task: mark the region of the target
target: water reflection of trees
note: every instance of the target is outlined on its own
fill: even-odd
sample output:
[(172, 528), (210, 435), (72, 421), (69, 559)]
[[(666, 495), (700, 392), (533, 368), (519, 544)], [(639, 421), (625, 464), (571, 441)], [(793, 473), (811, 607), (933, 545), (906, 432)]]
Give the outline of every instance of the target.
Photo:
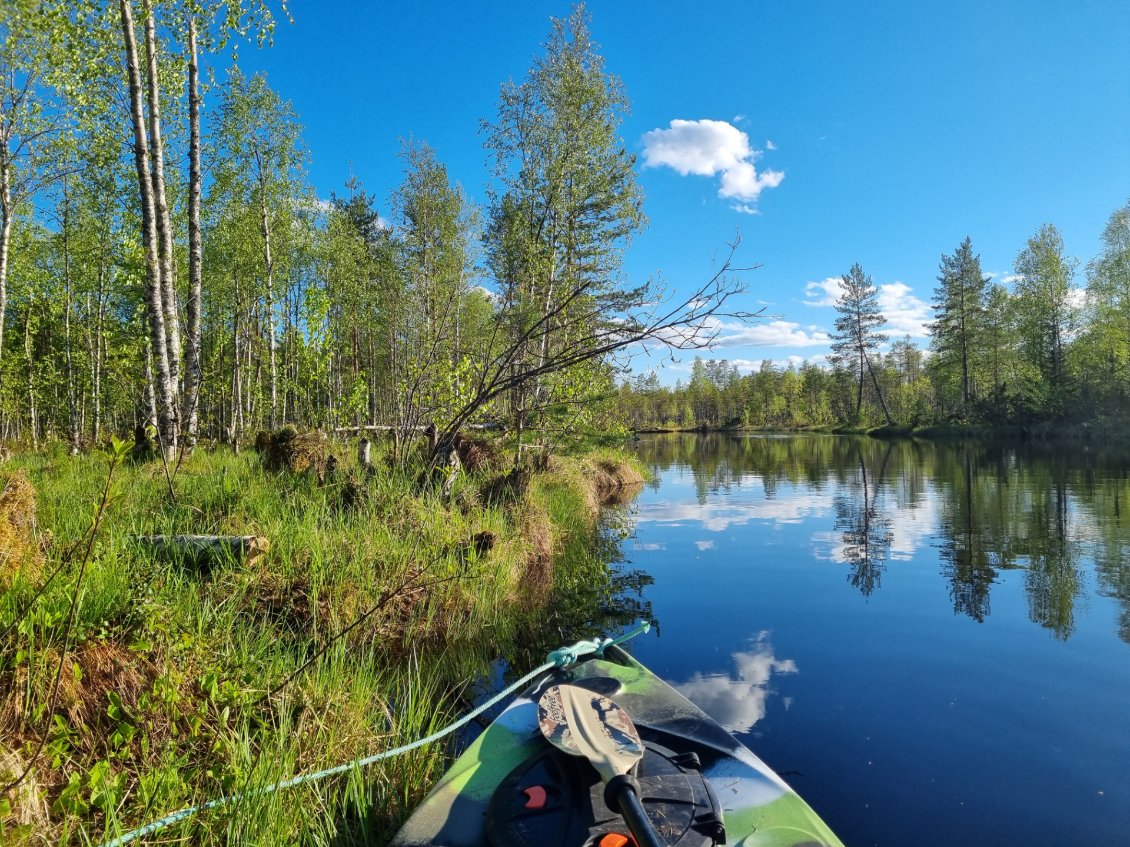
[(862, 449), (858, 451), (858, 463), (859, 471), (857, 479), (844, 486), (834, 500), (836, 516), (834, 530), (841, 534), (841, 556), (851, 568), (848, 581), (865, 596), (870, 596), (880, 585), (882, 574), (885, 570), (893, 536), (890, 517), (880, 511), (878, 503), (887, 463), (893, 448), (889, 443), (883, 452), (878, 472), (869, 478), (866, 458)]
[(654, 621), (651, 601), (644, 598), (645, 588), (654, 583), (654, 578), (642, 569), (628, 567), (623, 541), (630, 535), (631, 526), (629, 513), (624, 507), (605, 509), (597, 533), (592, 538), (578, 532), (571, 536), (561, 557), (561, 568), (570, 575), (568, 579), (558, 576), (554, 593), (542, 620), (543, 625), (557, 640), (565, 642), (582, 638), (591, 638), (595, 634), (616, 632), (643, 618)]
[(939, 477), (941, 491), (939, 520), (940, 552), (943, 573), (948, 582), (955, 613), (965, 614), (982, 623), (990, 612), (990, 590), (999, 568), (1013, 566), (1015, 555), (989, 543), (987, 539), (995, 535), (988, 530), (995, 519), (999, 528), (1004, 498), (1000, 490), (999, 479), (991, 473), (982, 473), (971, 446), (960, 443), (952, 448), (952, 455), (945, 458), (949, 465), (944, 476)]
[(786, 437), (717, 434), (646, 437), (639, 446), (640, 457), (658, 474), (683, 465), (693, 474), (700, 504), (712, 495), (737, 488), (761, 489), (768, 500), (781, 496), (786, 485), (810, 492), (834, 491), (835, 527), (840, 555), (852, 568), (848, 579), (866, 595), (878, 589), (891, 554), (891, 535), (920, 507), (932, 499), (938, 523), (933, 529), (943, 574), (955, 612), (983, 622), (991, 613), (991, 592), (1004, 570), (1023, 569), (1030, 619), (1064, 639), (1075, 629), (1075, 606), (1084, 591), (1084, 571), (1092, 560), (1099, 592), (1120, 603), (1119, 636), (1130, 643), (1130, 457), (1096, 449), (960, 442), (893, 441), (826, 435)]

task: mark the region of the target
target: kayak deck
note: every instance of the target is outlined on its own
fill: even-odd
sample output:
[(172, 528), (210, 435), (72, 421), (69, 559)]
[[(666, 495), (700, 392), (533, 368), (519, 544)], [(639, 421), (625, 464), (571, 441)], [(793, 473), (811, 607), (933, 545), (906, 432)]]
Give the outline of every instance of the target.
[(549, 671), (509, 705), (497, 719), (457, 759), (394, 838), (392, 846), (443, 845), (447, 847), (478, 847), (488, 844), (487, 810), (496, 790), (517, 767), (545, 752), (548, 745), (538, 728), (537, 699), (550, 685), (569, 684), (590, 688), (610, 697), (627, 712), (644, 740), (679, 753), (695, 752), (701, 761), (702, 774), (721, 806), (727, 844), (753, 847), (843, 847), (814, 811), (771, 769), (705, 713), (618, 647), (609, 647), (602, 658), (590, 658), (568, 668)]

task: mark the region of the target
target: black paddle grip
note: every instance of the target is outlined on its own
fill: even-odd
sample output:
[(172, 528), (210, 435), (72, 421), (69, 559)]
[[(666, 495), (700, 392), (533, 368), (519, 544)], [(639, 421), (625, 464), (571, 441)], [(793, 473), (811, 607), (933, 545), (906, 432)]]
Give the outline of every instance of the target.
[(641, 804), (639, 797), (640, 789), (638, 780), (633, 776), (626, 774), (613, 776), (606, 784), (604, 797), (606, 805), (612, 810), (620, 812), (632, 835), (637, 847), (664, 847)]

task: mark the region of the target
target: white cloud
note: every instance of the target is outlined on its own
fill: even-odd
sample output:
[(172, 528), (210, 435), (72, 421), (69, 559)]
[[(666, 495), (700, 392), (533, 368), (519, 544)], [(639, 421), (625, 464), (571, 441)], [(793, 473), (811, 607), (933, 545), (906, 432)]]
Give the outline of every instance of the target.
[(754, 164), (761, 154), (751, 146), (748, 135), (731, 123), (706, 119), (692, 121), (676, 119), (671, 121), (668, 129), (655, 129), (643, 135), (645, 167), (670, 167), (681, 175), (720, 176), (719, 197), (733, 201), (733, 208), (738, 211), (757, 214), (756, 202), (763, 189), (777, 187), (784, 178), (784, 172), (768, 169), (759, 173)]
[[(831, 496), (820, 493), (792, 493), (779, 490), (772, 499), (763, 499), (751, 491), (748, 499), (734, 497), (724, 503), (714, 502), (704, 504), (680, 502), (664, 502), (640, 504), (636, 516), (636, 524), (657, 523), (668, 525), (695, 525), (710, 533), (724, 532), (733, 526), (743, 526), (753, 521), (767, 523), (775, 527), (802, 523), (807, 520), (829, 514), (832, 508)], [(755, 475), (743, 475), (740, 481), (741, 486), (754, 486), (762, 481)]]
[[(886, 320), (886, 329), (896, 336), (908, 335), (920, 338), (929, 336), (928, 324), (933, 320), (932, 306), (914, 295), (910, 286), (898, 281), (877, 286), (879, 307)], [(842, 278), (830, 277), (820, 281), (809, 281), (805, 287), (805, 305), (816, 307), (830, 307), (835, 305), (843, 293)]]
[(781, 320), (773, 320), (768, 322), (746, 325), (735, 322), (717, 322), (718, 335), (711, 348), (750, 345), (786, 347), (801, 347), (824, 346), (831, 342), (826, 331), (817, 329), (805, 330), (798, 323)]
[(808, 281), (805, 286), (805, 305), (817, 307), (833, 307), (843, 294), (842, 277), (829, 277), (821, 281)]
[[(929, 544), (934, 536), (939, 520), (937, 503), (934, 498), (928, 497), (911, 506), (900, 506), (893, 497), (880, 495), (878, 505), (880, 515), (888, 520), (890, 531), (890, 538), (887, 558), (892, 561), (910, 561), (914, 559), (918, 551)], [(811, 548), (815, 558), (840, 563), (847, 563), (849, 559), (843, 533), (832, 530), (820, 530), (811, 535)]]
[(766, 151), (774, 151), (778, 149), (776, 144), (771, 140), (766, 139)]
[(911, 288), (903, 282), (896, 282), (878, 286), (878, 302), (880, 310), (886, 319), (886, 326), (892, 334), (899, 336), (906, 335), (918, 338), (928, 337), (929, 333), (928, 324), (933, 321), (932, 306), (913, 295)]
[(702, 540), (698, 541), (695, 541), (695, 546), (701, 551), (709, 550), (714, 549), (715, 545), (714, 540)]
[(1022, 279), (1023, 279), (1023, 276), (1018, 274), (1010, 274), (1002, 277), (1000, 281), (1004, 284), (1009, 285)]

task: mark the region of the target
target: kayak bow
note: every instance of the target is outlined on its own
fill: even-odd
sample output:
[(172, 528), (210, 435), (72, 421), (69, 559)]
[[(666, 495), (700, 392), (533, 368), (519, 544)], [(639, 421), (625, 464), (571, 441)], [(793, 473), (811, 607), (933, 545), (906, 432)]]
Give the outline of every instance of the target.
[(566, 685), (587, 689), (627, 713), (645, 748), (633, 774), (644, 810), (662, 844), (695, 847), (723, 844), (762, 847), (843, 847), (842, 843), (805, 802), (763, 762), (702, 711), (617, 646), (609, 646), (600, 657), (588, 656), (569, 668), (550, 670), (519, 695), (452, 765), (393, 840), (392, 846), (495, 847), (614, 847), (631, 843), (618, 804), (606, 802), (602, 778), (586, 759), (564, 753), (547, 742), (539, 726), (538, 700), (551, 686)]

